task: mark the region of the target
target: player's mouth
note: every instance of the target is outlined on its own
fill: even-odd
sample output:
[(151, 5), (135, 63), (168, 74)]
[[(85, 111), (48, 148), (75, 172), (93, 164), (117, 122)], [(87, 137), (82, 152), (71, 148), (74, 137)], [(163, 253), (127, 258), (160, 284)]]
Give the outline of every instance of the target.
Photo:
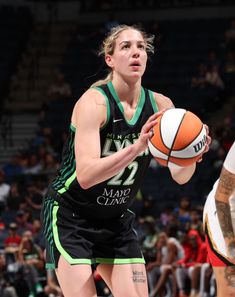
[(139, 62), (132, 62), (129, 66), (134, 70), (138, 70), (141, 65)]

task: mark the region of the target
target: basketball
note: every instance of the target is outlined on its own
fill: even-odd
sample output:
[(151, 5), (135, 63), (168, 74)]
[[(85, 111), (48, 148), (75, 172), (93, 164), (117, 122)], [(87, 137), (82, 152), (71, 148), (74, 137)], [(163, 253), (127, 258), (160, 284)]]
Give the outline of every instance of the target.
[(206, 141), (206, 130), (201, 120), (193, 113), (184, 109), (178, 108), (170, 109), (157, 118), (157, 122), (153, 129), (153, 135), (148, 143), (149, 149), (154, 158), (163, 166), (176, 165), (183, 167), (189, 166), (201, 158), (201, 155), (205, 149)]

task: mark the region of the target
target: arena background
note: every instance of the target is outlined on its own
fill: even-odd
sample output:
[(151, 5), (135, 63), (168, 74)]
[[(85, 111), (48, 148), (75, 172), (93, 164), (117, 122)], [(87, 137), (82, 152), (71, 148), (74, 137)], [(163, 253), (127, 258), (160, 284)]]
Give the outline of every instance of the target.
[[(153, 261), (156, 253), (157, 235), (170, 223), (177, 225), (176, 237), (188, 232), (191, 212), (196, 211), (201, 223), (203, 206), (207, 195), (219, 174), (225, 156), (234, 139), (235, 131), (235, 6), (234, 0), (155, 0), (110, 1), (106, 0), (56, 1), (7, 1), (0, 1), (0, 92), (1, 96), (0, 109), (0, 252), (0, 295), (15, 297), (48, 296), (41, 290), (46, 286), (47, 278), (42, 259), (36, 268), (38, 279), (29, 280), (30, 270), (25, 272), (26, 259), (19, 256), (23, 237), (32, 237), (35, 245), (43, 251), (44, 245), (39, 220), (41, 203), (48, 184), (55, 174), (60, 162), (62, 147), (67, 135), (73, 105), (84, 91), (95, 81), (105, 76), (107, 69), (101, 57), (97, 55), (101, 41), (111, 27), (121, 23), (141, 25), (147, 32), (155, 35), (155, 54), (150, 57), (143, 81), (145, 87), (164, 94), (172, 99), (176, 107), (181, 107), (195, 112), (209, 127), (213, 141), (210, 150), (199, 165), (191, 181), (182, 187), (172, 181), (167, 170), (153, 161), (148, 174), (136, 198), (133, 209), (136, 213), (136, 227), (147, 262)], [(186, 223), (179, 218), (180, 202), (183, 199), (190, 201), (185, 212), (190, 216)], [(97, 284), (100, 294), (108, 296), (109, 292), (100, 279), (96, 276)], [(33, 294), (30, 286), (39, 284), (39, 288)], [(216, 294), (211, 283), (212, 297)], [(27, 229), (32, 233), (25, 236)], [(14, 295), (3, 295), (7, 292)]]

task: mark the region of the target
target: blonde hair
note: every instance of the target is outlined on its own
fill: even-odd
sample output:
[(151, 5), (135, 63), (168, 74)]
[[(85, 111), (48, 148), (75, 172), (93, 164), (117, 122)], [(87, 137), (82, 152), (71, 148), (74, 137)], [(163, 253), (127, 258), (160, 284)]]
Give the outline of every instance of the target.
[[(116, 39), (117, 39), (121, 32), (130, 29), (138, 31), (142, 36), (146, 45), (146, 49), (147, 53), (154, 53), (154, 47), (153, 45), (154, 35), (148, 35), (146, 32), (135, 25), (130, 26), (128, 25), (122, 24), (124, 25), (120, 25), (113, 27), (107, 35), (102, 44), (101, 48), (99, 52), (99, 56), (113, 55), (114, 52)], [(105, 84), (112, 80), (113, 75), (113, 71), (109, 71), (108, 75), (103, 79), (97, 81), (97, 82), (93, 83), (91, 87), (101, 86), (99, 85)]]

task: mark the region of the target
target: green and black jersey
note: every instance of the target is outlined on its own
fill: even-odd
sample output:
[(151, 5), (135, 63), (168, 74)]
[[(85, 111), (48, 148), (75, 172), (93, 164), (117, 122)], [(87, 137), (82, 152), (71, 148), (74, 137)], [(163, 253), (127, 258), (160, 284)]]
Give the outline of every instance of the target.
[[(76, 178), (76, 167), (74, 147), (74, 140), (76, 128), (71, 125), (68, 139), (63, 151), (62, 164), (57, 176), (52, 183), (53, 188), (62, 196), (63, 200), (70, 204), (77, 212), (86, 217), (104, 219), (118, 217), (122, 215), (130, 206), (139, 188), (150, 162), (150, 154), (148, 148), (143, 152), (132, 162), (127, 167), (111, 178), (90, 188), (85, 190), (81, 188)], [(110, 82), (97, 88), (105, 97), (107, 108), (107, 119), (105, 124), (100, 130), (101, 157), (106, 157), (129, 145), (133, 144), (138, 138), (141, 131), (142, 127), (150, 116), (158, 110), (156, 104), (154, 97), (152, 92), (142, 87), (141, 93), (136, 111), (131, 120), (127, 120), (124, 115), (123, 107), (116, 93), (112, 83)]]

